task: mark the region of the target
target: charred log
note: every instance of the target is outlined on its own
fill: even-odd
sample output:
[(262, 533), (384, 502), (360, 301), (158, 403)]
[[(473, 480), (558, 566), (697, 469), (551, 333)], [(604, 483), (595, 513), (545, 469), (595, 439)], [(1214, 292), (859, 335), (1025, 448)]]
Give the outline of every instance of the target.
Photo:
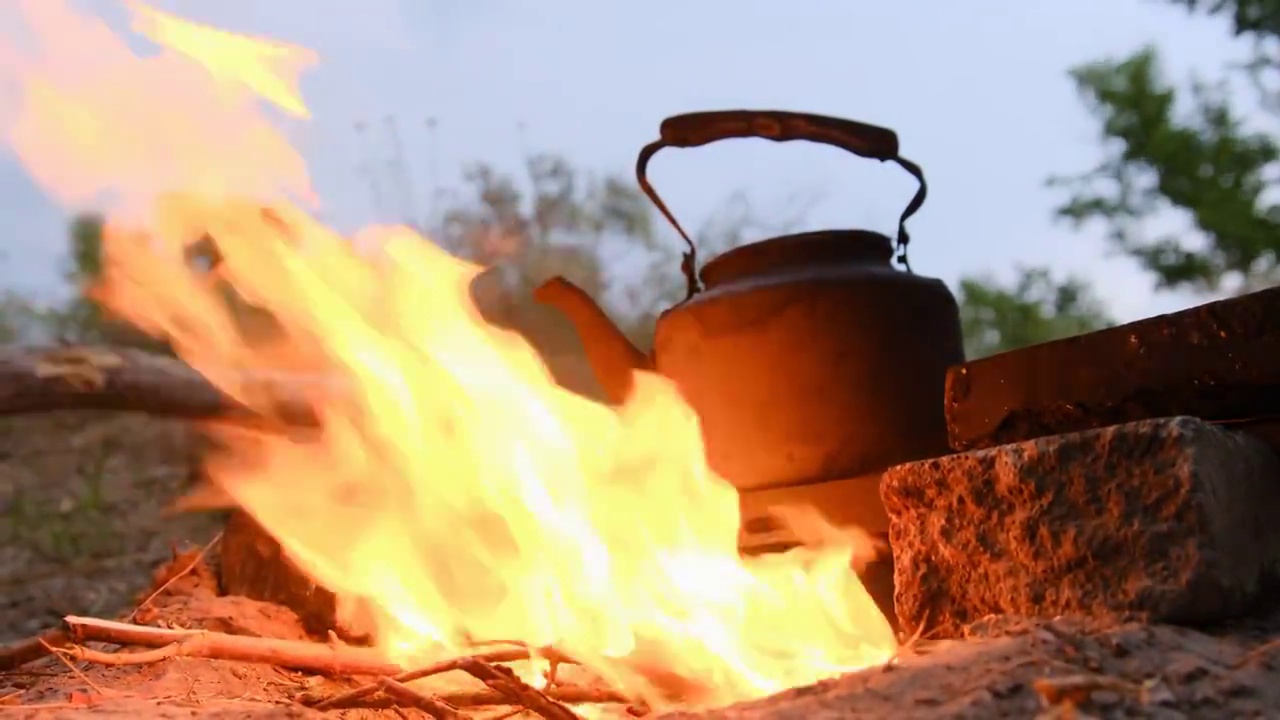
[(1274, 318), (1280, 317), (1280, 288), (1273, 288), (1087, 334), (1015, 350), (954, 366), (947, 374), (945, 410), (951, 447), (966, 450), (1153, 418), (1185, 414), (1220, 423), (1280, 415), (1280, 334), (1274, 330)]
[(268, 427), (283, 425), (315, 426), (315, 415), (286, 381), (270, 378), (255, 380), (277, 400), (271, 417), (251, 409), (224, 394), (197, 371), (174, 357), (129, 348), (102, 346), (40, 347), (0, 346), (0, 416), (78, 410), (136, 412), (159, 416), (205, 421), (221, 421)]

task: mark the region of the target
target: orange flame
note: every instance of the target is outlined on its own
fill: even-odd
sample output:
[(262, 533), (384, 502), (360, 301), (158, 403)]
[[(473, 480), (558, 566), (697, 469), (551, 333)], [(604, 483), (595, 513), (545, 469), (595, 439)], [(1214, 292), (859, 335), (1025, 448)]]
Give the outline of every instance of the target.
[[(364, 614), (380, 647), (403, 666), (463, 650), (476, 639), (516, 640), (566, 651), (623, 692), (657, 705), (671, 701), (672, 678), (680, 679), (684, 703), (720, 704), (759, 696), (887, 660), (896, 648), (890, 627), (848, 567), (858, 539), (841, 533), (825, 546), (754, 559), (739, 558), (736, 490), (706, 467), (698, 420), (670, 381), (641, 372), (629, 403), (615, 411), (557, 387), (535, 352), (518, 335), (486, 325), (469, 299), (468, 287), (479, 270), (403, 227), (370, 227), (353, 244), (286, 199), (311, 198), (302, 158), (261, 112), (262, 99), (296, 117), (308, 114), (297, 88), (298, 73), (314, 59), (307, 49), (216, 31), (131, 2), (135, 29), (162, 47), (158, 55), (138, 56), (103, 23), (54, 0), (19, 0), (43, 53), (2, 63), (21, 83), (23, 104), (7, 137), (36, 180), (68, 205), (108, 198), (119, 214), (107, 228), (101, 302), (126, 319), (169, 340), (185, 361), (244, 403), (265, 409), (270, 400), (244, 381), (247, 371), (268, 368), (320, 374), (333, 382), (307, 386), (322, 428), (306, 438), (228, 433), (231, 453), (211, 468), (212, 476), (318, 580)], [(222, 261), (213, 274), (188, 262), (193, 241), (213, 237)], [(251, 329), (242, 311), (252, 305), (272, 319)], [(366, 239), (376, 253), (356, 252)]]

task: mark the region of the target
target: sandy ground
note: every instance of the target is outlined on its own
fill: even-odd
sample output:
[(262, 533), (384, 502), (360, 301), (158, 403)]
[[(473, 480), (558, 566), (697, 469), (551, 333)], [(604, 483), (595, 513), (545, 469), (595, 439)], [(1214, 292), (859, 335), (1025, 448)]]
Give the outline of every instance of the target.
[(216, 534), (222, 519), (212, 515), (168, 515), (165, 507), (190, 486), (195, 476), (195, 433), (185, 423), (114, 414), (61, 413), (0, 420), (0, 642), (29, 636), (58, 621), (65, 613), (110, 617), (131, 606), (135, 595), (149, 584), (154, 569), (170, 556), (173, 543), (205, 544)]
[[(1280, 718), (1280, 611), (1221, 628), (1195, 629), (1135, 624), (1097, 628), (1068, 618), (1043, 623), (996, 617), (971, 628), (965, 641), (920, 641), (891, 664), (733, 707), (693, 713), (653, 713), (673, 720), (697, 717), (721, 720), (822, 720), (840, 718)], [(181, 424), (134, 417), (58, 415), (0, 422), (0, 641), (29, 637), (71, 614), (111, 618), (131, 609), (172, 555), (174, 542), (199, 547), (215, 536), (221, 518), (209, 515), (166, 515), (164, 508), (194, 482), (193, 433)], [(419, 710), (372, 708), (317, 712), (297, 703), (305, 695), (338, 693), (359, 683), (356, 679), (322, 677), (261, 664), (182, 658), (130, 666), (102, 666), (47, 657), (0, 676), (0, 717), (61, 718), (79, 717), (182, 718), (427, 717)], [(144, 621), (156, 625), (205, 628), (234, 634), (299, 639), (304, 636), (295, 616), (280, 608), (239, 598), (218, 597), (212, 571), (204, 569), (187, 576), (154, 602)], [(580, 709), (591, 718), (626, 717), (618, 705)], [(504, 708), (467, 708), (468, 717), (491, 718), (507, 715)]]

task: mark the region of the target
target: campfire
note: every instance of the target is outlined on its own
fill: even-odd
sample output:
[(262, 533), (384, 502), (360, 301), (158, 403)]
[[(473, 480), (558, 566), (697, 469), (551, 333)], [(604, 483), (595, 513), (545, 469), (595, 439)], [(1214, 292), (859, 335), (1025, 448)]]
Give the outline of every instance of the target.
[[(104, 240), (104, 280), (91, 292), (113, 314), (169, 343), (183, 362), (252, 415), (283, 425), (280, 395), (263, 376), (310, 377), (286, 401), (310, 414), (312, 426), (286, 432), (228, 425), (211, 430), (222, 450), (207, 463), (210, 480), (269, 533), (314, 581), (335, 594), (341, 616), (370, 636), (369, 648), (265, 651), (285, 666), (297, 651), (323, 657), (321, 668), (387, 677), (376, 688), (430, 709), (436, 701), (402, 684), (422, 675), (460, 669), (550, 718), (574, 715), (546, 694), (559, 666), (571, 661), (621, 700), (638, 707), (707, 707), (750, 699), (888, 661), (898, 646), (889, 623), (849, 568), (865, 537), (831, 527), (805, 527), (826, 541), (776, 556), (740, 557), (738, 494), (706, 465), (697, 418), (669, 380), (640, 372), (624, 405), (609, 408), (558, 387), (535, 351), (517, 334), (489, 326), (472, 303), (468, 288), (480, 270), (405, 227), (368, 227), (348, 238), (325, 226), (301, 156), (278, 126), (308, 118), (298, 76), (318, 59), (304, 48), (207, 27), (131, 2), (132, 29), (161, 50), (137, 55), (104, 24), (57, 1), (24, 3), (41, 54), (13, 59), (23, 97), (9, 140), (34, 179), (65, 204), (108, 203), (111, 213)], [(170, 647), (166, 652), (237, 653), (238, 644), (80, 618), (66, 621), (69, 638)], [(502, 671), (495, 662), (528, 659), (518, 673)], [(76, 657), (124, 663), (79, 649)], [(101, 356), (80, 364), (90, 377)], [(496, 644), (507, 649), (477, 655), (477, 648)]]
[[(889, 238), (862, 230), (779, 237), (732, 255), (702, 297), (769, 284), (743, 268), (773, 268), (787, 247), (811, 264), (856, 255), (859, 278), (929, 293), (895, 307), (910, 323), (887, 322), (880, 303), (859, 302), (859, 329), (893, 327), (900, 352), (851, 359), (866, 338), (845, 335), (803, 359), (845, 386), (810, 383), (827, 436), (774, 452), (772, 439), (738, 452), (741, 437), (778, 438), (810, 421), (800, 401), (763, 431), (722, 396), (727, 374), (695, 367), (703, 388), (658, 374), (659, 363), (614, 337), (591, 299), (561, 282), (542, 293), (604, 341), (592, 346), (611, 405), (566, 390), (523, 335), (486, 323), (470, 293), (481, 270), (405, 227), (369, 227), (347, 236), (321, 222), (324, 208), (289, 137), (310, 116), (298, 80), (319, 58), (301, 46), (224, 32), (130, 1), (131, 31), (158, 48), (146, 53), (61, 0), (18, 0), (35, 49), (0, 51), (0, 74), (18, 81), (19, 111), (6, 119), (9, 143), (34, 179), (68, 208), (107, 207), (102, 280), (88, 291), (112, 314), (170, 346), (175, 356), (116, 347), (0, 347), (0, 415), (67, 410), (139, 411), (198, 422), (211, 441), (202, 488), (181, 507), (231, 509), (223, 535), (208, 546), (177, 553), (127, 617), (64, 616), (58, 628), (0, 650), (0, 676), (55, 677), (0, 692), (0, 708), (57, 712), (152, 688), (145, 713), (185, 701), (240, 713), (244, 702), (284, 717), (369, 708), (455, 719), (533, 714), (556, 720), (669, 713), (706, 718), (941, 717), (1086, 717), (1081, 708), (1104, 715), (1260, 716), (1280, 705), (1280, 621), (1273, 590), (1280, 585), (1280, 379), (1279, 288), (964, 363), (943, 284), (889, 268)], [(798, 113), (732, 111), (669, 118), (662, 142), (691, 148), (713, 137), (843, 138), (855, 154), (898, 162), (921, 182), (902, 223), (925, 198), (921, 168), (897, 156), (897, 136), (882, 128)], [(870, 594), (857, 575), (870, 561), (892, 566), (891, 600)], [(799, 302), (809, 322), (783, 328), (787, 341), (826, 333), (825, 314)], [(783, 276), (832, 279), (849, 268), (789, 266)], [(878, 403), (890, 403), (875, 434), (849, 427)], [(900, 397), (875, 370), (887, 366), (916, 394)], [(699, 290), (691, 242), (685, 265), (691, 299)], [(778, 342), (760, 366), (796, 351)], [(822, 474), (834, 457), (864, 464)], [(907, 234), (900, 222), (897, 252), (905, 267)], [(801, 481), (776, 483), (799, 462)]]

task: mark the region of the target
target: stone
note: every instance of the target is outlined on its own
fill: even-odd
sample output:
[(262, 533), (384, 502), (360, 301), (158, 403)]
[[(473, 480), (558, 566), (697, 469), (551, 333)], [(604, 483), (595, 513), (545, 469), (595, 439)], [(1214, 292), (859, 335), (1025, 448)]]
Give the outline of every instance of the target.
[(1191, 624), (1214, 622), (1247, 612), (1280, 579), (1280, 459), (1264, 442), (1187, 416), (1148, 420), (1017, 443), (896, 466), (885, 473), (880, 493), (889, 517), (895, 586), (894, 605), (901, 625), (909, 631), (924, 624), (936, 635), (955, 636), (967, 625), (994, 613), (1044, 618), (1062, 615)]
[(1280, 287), (1276, 287), (1090, 333), (1031, 346), (956, 365), (947, 372), (944, 407), (950, 446), (957, 450), (968, 450), (1145, 419), (1188, 414), (1216, 422), (1280, 415), (1280, 365), (1273, 360), (1280, 355), (1280, 334), (1273, 331), (1274, 318), (1280, 315)]

